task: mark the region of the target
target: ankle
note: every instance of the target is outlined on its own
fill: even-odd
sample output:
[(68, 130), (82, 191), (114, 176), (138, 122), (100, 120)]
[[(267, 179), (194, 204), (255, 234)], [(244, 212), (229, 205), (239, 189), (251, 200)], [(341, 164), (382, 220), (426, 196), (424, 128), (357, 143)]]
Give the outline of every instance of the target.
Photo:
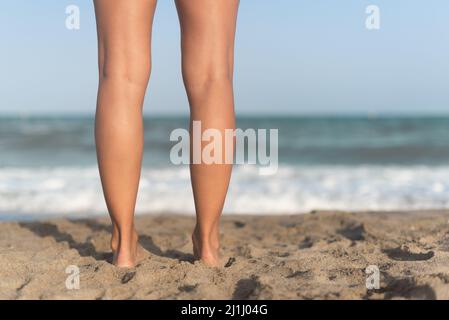
[(218, 238), (213, 236), (213, 233), (207, 232), (200, 232), (198, 228), (195, 228), (195, 229), (192, 234), (192, 238), (193, 244), (199, 254), (209, 254), (209, 253), (217, 251), (219, 249), (219, 245)]
[(111, 247), (114, 246), (116, 251), (117, 250), (132, 250), (136, 245), (138, 241), (138, 235), (137, 233), (134, 229), (133, 231), (125, 233), (121, 232), (118, 233), (117, 239), (114, 239), (114, 237), (112, 237), (111, 242)]

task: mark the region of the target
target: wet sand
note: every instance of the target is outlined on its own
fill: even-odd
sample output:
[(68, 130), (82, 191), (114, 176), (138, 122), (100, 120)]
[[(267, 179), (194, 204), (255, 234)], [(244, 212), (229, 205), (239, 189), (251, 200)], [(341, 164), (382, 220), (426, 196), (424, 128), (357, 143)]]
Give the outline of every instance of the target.
[[(245, 216), (227, 215), (223, 217), (221, 233), (223, 250), (227, 263), (222, 268), (210, 268), (192, 260), (190, 234), (195, 221), (191, 216), (162, 215), (145, 215), (136, 217), (141, 244), (152, 254), (134, 269), (119, 269), (110, 264), (111, 256), (109, 249), (110, 226), (107, 218), (78, 220), (64, 219), (33, 222), (0, 222), (0, 299), (449, 299), (449, 211), (421, 211), (416, 212), (372, 212), (368, 213), (318, 212), (302, 215), (278, 216)], [(366, 289), (366, 268), (371, 265), (379, 269), (380, 289)], [(79, 290), (75, 282), (66, 283), (72, 269), (67, 269), (71, 265), (78, 266), (80, 273)]]

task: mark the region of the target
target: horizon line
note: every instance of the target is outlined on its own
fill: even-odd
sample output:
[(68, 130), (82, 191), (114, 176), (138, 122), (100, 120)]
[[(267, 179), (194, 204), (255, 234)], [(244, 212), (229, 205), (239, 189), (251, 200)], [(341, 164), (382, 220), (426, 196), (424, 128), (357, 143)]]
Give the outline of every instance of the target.
[[(394, 113), (390, 112), (293, 112), (271, 113), (272, 112), (262, 113), (242, 112), (240, 113), (236, 112), (236, 118), (242, 117), (245, 118), (262, 118), (271, 117), (275, 118), (298, 117), (333, 117), (337, 118), (342, 117), (361, 117), (374, 119), (379, 118), (404, 117), (449, 117), (449, 111), (445, 112), (418, 112), (398, 112)], [(95, 112), (12, 112), (0, 112), (0, 119), (5, 118), (58, 118), (90, 118), (95, 117)], [(184, 118), (189, 117), (189, 113), (163, 113), (156, 112), (154, 113), (144, 113), (142, 118)]]

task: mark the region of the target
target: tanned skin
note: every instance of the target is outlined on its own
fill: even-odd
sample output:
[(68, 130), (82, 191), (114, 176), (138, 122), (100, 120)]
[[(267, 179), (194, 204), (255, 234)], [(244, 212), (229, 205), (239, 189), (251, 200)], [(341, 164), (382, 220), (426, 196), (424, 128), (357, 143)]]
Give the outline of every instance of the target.
[[(156, 7), (156, 0), (94, 0), (98, 38), (99, 83), (95, 127), (97, 155), (104, 195), (113, 226), (111, 248), (114, 254), (113, 263), (119, 267), (134, 267), (146, 254), (139, 244), (134, 222), (134, 213), (140, 177), (144, 142), (142, 112), (144, 98), (151, 71), (151, 40), (153, 19)], [(181, 29), (182, 73), (190, 107), (190, 121), (201, 121), (202, 131), (211, 128), (218, 129), (225, 138), (224, 129), (235, 129), (233, 86), (234, 42), (239, 0), (175, 0)], [(222, 164), (192, 164), (190, 168), (197, 222), (192, 234), (194, 257), (211, 266), (220, 266), (219, 243), (219, 223), (231, 176), (232, 164), (224, 164), (224, 151)]]

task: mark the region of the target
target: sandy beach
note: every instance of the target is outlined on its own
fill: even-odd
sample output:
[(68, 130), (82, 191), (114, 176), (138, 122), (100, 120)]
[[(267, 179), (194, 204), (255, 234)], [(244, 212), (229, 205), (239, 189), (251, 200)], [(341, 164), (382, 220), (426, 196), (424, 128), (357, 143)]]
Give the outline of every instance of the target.
[[(110, 228), (107, 218), (78, 220), (64, 219), (34, 222), (0, 222), (0, 299), (449, 299), (449, 211), (419, 212), (373, 212), (368, 213), (330, 212), (314, 212), (303, 215), (277, 216), (224, 216), (222, 222), (222, 247), (227, 263), (221, 268), (209, 268), (198, 262), (192, 263), (190, 233), (195, 220), (189, 216), (161, 215), (145, 215), (137, 217), (137, 226), (141, 243), (152, 255), (134, 269), (118, 269), (110, 264), (109, 238)], [(66, 267), (76, 265), (80, 272), (80, 289), (69, 290), (66, 286)], [(380, 272), (380, 289), (366, 289), (366, 268), (370, 265), (377, 266)]]

